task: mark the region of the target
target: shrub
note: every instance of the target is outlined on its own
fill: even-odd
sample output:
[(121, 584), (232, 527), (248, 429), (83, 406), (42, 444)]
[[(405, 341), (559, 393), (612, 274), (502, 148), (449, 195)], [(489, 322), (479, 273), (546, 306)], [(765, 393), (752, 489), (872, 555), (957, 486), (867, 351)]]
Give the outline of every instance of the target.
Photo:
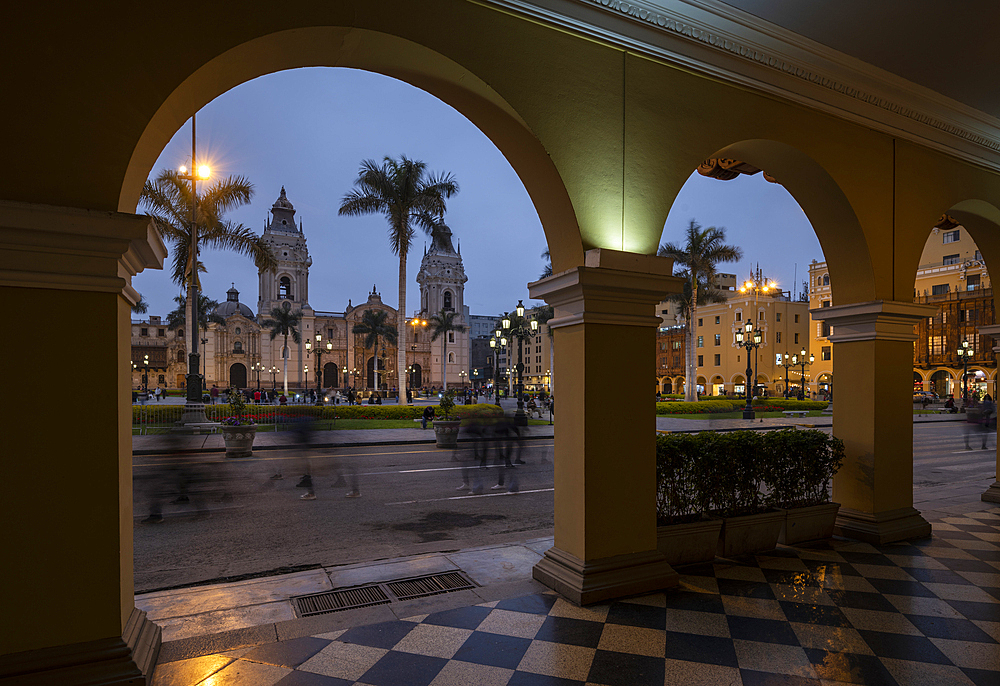
[(764, 463), (764, 479), (769, 491), (769, 502), (776, 507), (787, 508), (820, 504), (829, 500), (830, 482), (843, 463), (844, 446), (841, 440), (818, 431), (798, 431), (789, 429), (767, 433), (765, 438), (768, 459)]
[(661, 402), (656, 404), (657, 412), (658, 415), (669, 414), (695, 414), (718, 413), (725, 413), (733, 411), (740, 405), (731, 400), (719, 400), (711, 400), (692, 402)]
[(706, 454), (699, 439), (700, 434), (677, 434), (673, 435), (658, 435), (656, 443), (657, 501), (657, 520), (659, 525), (696, 521), (703, 513), (708, 511), (711, 497), (703, 478), (709, 473), (704, 464)]
[(820, 410), (825, 409), (828, 405), (827, 401), (822, 401), (775, 398), (754, 398), (753, 405), (755, 409), (761, 406), (765, 406), (782, 410)]

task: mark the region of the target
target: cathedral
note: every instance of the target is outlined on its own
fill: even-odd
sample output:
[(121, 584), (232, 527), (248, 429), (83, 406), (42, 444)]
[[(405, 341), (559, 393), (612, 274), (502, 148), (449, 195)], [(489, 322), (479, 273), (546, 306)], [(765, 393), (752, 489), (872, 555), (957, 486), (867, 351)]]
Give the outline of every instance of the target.
[[(448, 386), (457, 386), (468, 379), (470, 359), (469, 332), (450, 332), (432, 343), (427, 319), (443, 310), (458, 313), (457, 323), (467, 324), (470, 315), (464, 303), (464, 286), (467, 281), (460, 252), (454, 246), (450, 229), (444, 228), (433, 236), (430, 248), (426, 249), (416, 278), (420, 293), (420, 309), (407, 321), (406, 369), (397, 369), (397, 346), (381, 340), (378, 351), (365, 347), (364, 335), (351, 333), (368, 309), (385, 311), (389, 324), (395, 328), (399, 311), (384, 303), (374, 284), (365, 301), (353, 306), (351, 298), (341, 311), (318, 310), (310, 303), (309, 272), (312, 263), (301, 221), (296, 225), (294, 208), (283, 186), (264, 228), (263, 237), (278, 259), (277, 269), (259, 273), (256, 313), (241, 301), (235, 283), (214, 311), (216, 321), (200, 332), (202, 361), (206, 387), (282, 388), (287, 358), (288, 389), (324, 388), (362, 391), (441, 387), (446, 359)], [(168, 330), (160, 317), (132, 321), (133, 386), (143, 386), (143, 375), (147, 375), (148, 387), (180, 388), (184, 386), (186, 370), (186, 344), (183, 329)], [(300, 342), (273, 334), (267, 323), (282, 310), (298, 313)]]

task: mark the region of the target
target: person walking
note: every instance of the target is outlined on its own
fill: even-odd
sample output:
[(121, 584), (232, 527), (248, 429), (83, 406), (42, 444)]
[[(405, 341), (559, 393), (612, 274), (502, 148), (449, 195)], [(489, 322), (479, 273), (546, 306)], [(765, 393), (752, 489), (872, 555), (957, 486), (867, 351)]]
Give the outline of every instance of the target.
[(216, 384), (213, 384), (210, 391), (211, 405), (215, 405), (219, 396), (219, 390)]

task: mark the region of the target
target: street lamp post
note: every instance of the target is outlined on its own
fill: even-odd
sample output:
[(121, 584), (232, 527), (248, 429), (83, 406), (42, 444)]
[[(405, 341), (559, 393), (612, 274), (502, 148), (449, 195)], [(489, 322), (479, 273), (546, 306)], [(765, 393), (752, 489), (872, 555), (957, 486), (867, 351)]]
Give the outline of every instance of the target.
[[(805, 399), (805, 382), (806, 384), (805, 368), (807, 364), (806, 359), (806, 352), (805, 348), (802, 348), (799, 354), (799, 363), (802, 369), (801, 373), (800, 388), (798, 399), (801, 400)], [(808, 360), (808, 364), (811, 365), (815, 359), (813, 354), (809, 354)]]
[(789, 388), (788, 369), (793, 366), (795, 366), (795, 361), (794, 363), (787, 352), (783, 355), (777, 352), (775, 356), (777, 366), (782, 366), (785, 370), (785, 382), (784, 397), (788, 400), (789, 394)]
[(318, 333), (315, 336), (315, 346), (312, 345), (312, 341), (308, 340), (304, 343), (307, 355), (313, 350), (316, 354), (316, 370), (315, 375), (317, 384), (315, 405), (323, 406), (321, 386), (322, 377), (321, 372), (322, 366), (321, 359), (324, 352), (331, 352), (333, 347), (332, 341), (327, 340), (324, 348), (322, 334)]
[(507, 339), (502, 335), (503, 331), (499, 328), (494, 331), (494, 337), (490, 339), (490, 346), (494, 353), (494, 384), (493, 388), (494, 394), (494, 400), (497, 406), (501, 406), (499, 389), (500, 385), (499, 354), (501, 348), (507, 346)]
[[(309, 385), (308, 382), (308, 374), (309, 370), (308, 365), (304, 365), (303, 368), (305, 381), (304, 384), (304, 389), (307, 389)], [(304, 399), (304, 390), (303, 392), (303, 401)]]
[(257, 380), (257, 391), (259, 392), (261, 389), (261, 371), (263, 370), (262, 365), (259, 361), (252, 366), (252, 369), (256, 372)]
[(143, 364), (144, 368), (142, 380), (143, 382), (143, 391), (146, 392), (148, 391), (148, 382), (149, 360), (149, 355), (144, 353), (144, 362)]
[(515, 309), (516, 318), (512, 321), (506, 314), (502, 321), (503, 329), (517, 340), (518, 360), (515, 370), (515, 391), (517, 398), (517, 407), (514, 417), (514, 423), (518, 426), (528, 426), (528, 417), (524, 410), (523, 391), (523, 342), (530, 339), (538, 330), (538, 322), (534, 318), (528, 323), (524, 317), (525, 309), (520, 299)]
[(463, 370), (458, 373), (460, 374), (459, 375), (462, 383), (463, 392), (465, 390), (466, 386), (466, 382), (468, 375), (468, 373)]
[[(751, 390), (751, 379), (753, 376), (753, 372), (750, 353), (759, 347), (761, 340), (761, 335), (759, 331), (755, 331), (753, 323), (748, 321), (741, 330), (736, 331), (736, 339), (737, 345), (746, 349), (747, 355), (746, 384), (745, 383), (746, 406), (743, 411), (743, 419), (754, 419), (755, 415), (752, 405), (753, 392)], [(754, 379), (752, 384), (756, 385), (756, 380)]]
[(967, 381), (968, 373), (968, 363), (973, 351), (971, 349), (967, 340), (963, 340), (960, 347), (957, 349), (957, 353), (963, 364), (962, 389), (963, 407), (968, 401), (968, 385)]
[(272, 365), (268, 371), (272, 376), (272, 391), (276, 391), (276, 375), (279, 371), (276, 367)]

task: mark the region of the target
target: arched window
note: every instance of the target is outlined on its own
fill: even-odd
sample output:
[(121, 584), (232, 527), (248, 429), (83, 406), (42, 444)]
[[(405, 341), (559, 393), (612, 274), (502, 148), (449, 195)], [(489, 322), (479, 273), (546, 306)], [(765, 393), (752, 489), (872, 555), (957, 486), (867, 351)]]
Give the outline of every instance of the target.
[(453, 297), (451, 291), (444, 291), (444, 309), (447, 311), (453, 311)]
[(279, 281), (279, 285), (278, 294), (280, 298), (292, 298), (291, 289), (291, 285), (290, 278), (286, 276), (282, 276)]
[(449, 352), (448, 357), (448, 363), (454, 363), (455, 359), (454, 358), (454, 354), (453, 352)]
[(182, 363), (184, 362), (185, 354), (183, 350), (178, 350), (176, 355), (177, 361), (178, 363)]
[(824, 274), (822, 278), (822, 285), (826, 286), (830, 285), (830, 278), (828, 274)]
[(236, 353), (242, 353), (243, 351), (242, 341), (235, 341), (234, 344), (234, 348), (233, 352)]

